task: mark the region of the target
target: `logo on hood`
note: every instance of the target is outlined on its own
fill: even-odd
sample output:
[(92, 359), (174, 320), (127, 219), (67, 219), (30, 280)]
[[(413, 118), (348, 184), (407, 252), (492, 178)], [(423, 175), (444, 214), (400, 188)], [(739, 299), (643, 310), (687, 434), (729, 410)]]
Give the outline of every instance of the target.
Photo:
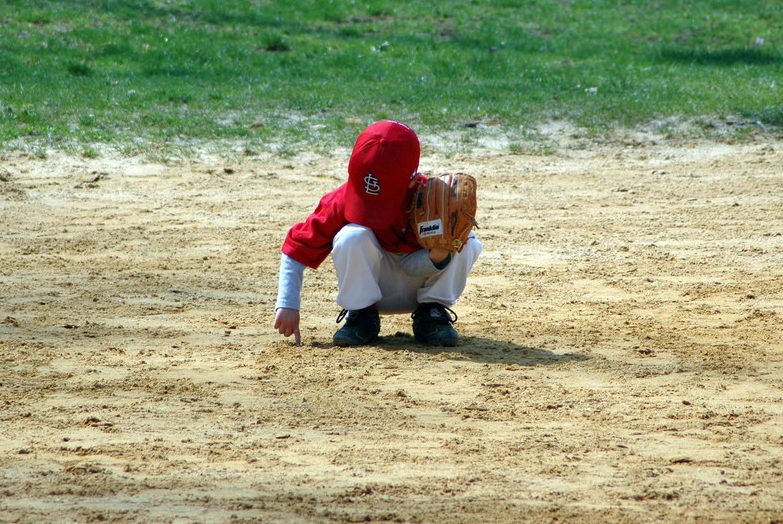
[(364, 178), (364, 185), (366, 193), (372, 195), (378, 195), (381, 189), (380, 184), (380, 180), (371, 173), (368, 173)]

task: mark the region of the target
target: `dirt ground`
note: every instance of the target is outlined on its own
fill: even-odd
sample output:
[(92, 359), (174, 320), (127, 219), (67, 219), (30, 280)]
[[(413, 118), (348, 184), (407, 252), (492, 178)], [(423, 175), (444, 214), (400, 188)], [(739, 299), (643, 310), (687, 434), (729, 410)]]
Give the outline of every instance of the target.
[(529, 155), (482, 149), (470, 154), (441, 153), (425, 147), (421, 170), (432, 175), (462, 169), (479, 179), (479, 234), (485, 249), (455, 310), (463, 343), (455, 349), (430, 349), (413, 341), (408, 315), (384, 316), (379, 343), (363, 348), (334, 348), (336, 282), (330, 261), (305, 275), (302, 348), (272, 329), (280, 245), (287, 228), (312, 210), (320, 195), (343, 182), (348, 154), (220, 158), (204, 154), (199, 160), (156, 162), (106, 155), (92, 160), (52, 152), (45, 160), (7, 153), (0, 167), (0, 521), (334, 522), (659, 522), (783, 522), (783, 142), (770, 137), (740, 144), (629, 140)]

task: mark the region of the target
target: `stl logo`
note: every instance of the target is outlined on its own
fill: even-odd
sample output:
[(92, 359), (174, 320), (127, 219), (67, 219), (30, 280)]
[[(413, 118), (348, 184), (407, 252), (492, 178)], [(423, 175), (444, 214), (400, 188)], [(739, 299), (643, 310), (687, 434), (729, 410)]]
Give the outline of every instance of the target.
[(381, 189), (380, 184), (380, 180), (371, 173), (368, 173), (364, 180), (366, 193), (372, 195), (378, 195)]

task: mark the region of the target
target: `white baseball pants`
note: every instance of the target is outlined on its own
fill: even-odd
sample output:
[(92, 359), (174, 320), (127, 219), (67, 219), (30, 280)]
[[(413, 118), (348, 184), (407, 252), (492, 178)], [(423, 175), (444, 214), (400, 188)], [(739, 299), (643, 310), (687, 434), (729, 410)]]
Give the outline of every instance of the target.
[(380, 313), (402, 313), (414, 311), (419, 303), (432, 302), (452, 307), (464, 290), (468, 276), (482, 249), (481, 244), (472, 232), (461, 253), (453, 253), (450, 262), (443, 270), (437, 270), (429, 259), (423, 260), (424, 252), (408, 255), (391, 253), (383, 249), (370, 229), (350, 223), (341, 229), (333, 240), (332, 258), (338, 279), (337, 305), (348, 310), (357, 310), (375, 304)]

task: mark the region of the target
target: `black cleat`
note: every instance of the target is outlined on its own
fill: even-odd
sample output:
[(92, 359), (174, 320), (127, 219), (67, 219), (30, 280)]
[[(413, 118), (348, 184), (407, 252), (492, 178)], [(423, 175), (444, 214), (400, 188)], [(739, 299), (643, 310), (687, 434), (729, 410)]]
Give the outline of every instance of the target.
[(421, 303), (412, 314), (413, 324), (413, 330), (416, 340), (427, 345), (436, 346), (456, 346), (459, 340), (459, 335), (452, 325), (458, 319), (457, 314), (447, 307), (437, 303)]
[(344, 309), (338, 316), (336, 322), (339, 323), (343, 318), (347, 318), (345, 324), (334, 334), (333, 339), (334, 344), (342, 347), (364, 345), (368, 344), (374, 340), (378, 335), (380, 331), (380, 320), (378, 312), (374, 305), (360, 310), (354, 310), (348, 311)]

